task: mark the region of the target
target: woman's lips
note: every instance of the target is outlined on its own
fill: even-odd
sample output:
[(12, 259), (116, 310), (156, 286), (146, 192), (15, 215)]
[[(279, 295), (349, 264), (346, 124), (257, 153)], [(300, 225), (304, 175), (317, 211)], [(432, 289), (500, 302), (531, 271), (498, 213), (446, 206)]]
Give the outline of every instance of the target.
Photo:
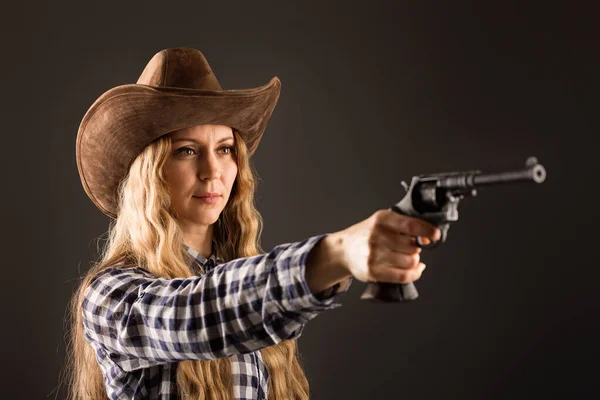
[(220, 194), (216, 193), (205, 193), (207, 194), (203, 194), (198, 196), (193, 196), (196, 197), (200, 198), (207, 197), (217, 197), (221, 196)]
[(217, 196), (210, 196), (200, 197), (192, 196), (195, 198), (209, 204), (215, 204), (219, 201), (220, 195), (215, 195)]

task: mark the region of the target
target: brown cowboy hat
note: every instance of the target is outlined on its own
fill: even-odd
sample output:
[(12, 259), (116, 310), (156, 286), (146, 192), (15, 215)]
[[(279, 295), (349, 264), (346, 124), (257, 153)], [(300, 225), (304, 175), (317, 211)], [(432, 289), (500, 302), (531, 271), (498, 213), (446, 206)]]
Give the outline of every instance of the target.
[(154, 140), (173, 131), (197, 125), (208, 124), (226, 125), (238, 131), (246, 144), (250, 156), (255, 152), (279, 98), (281, 83), (277, 77), (273, 77), (268, 84), (256, 88), (237, 90), (223, 90), (203, 54), (199, 50), (188, 48), (169, 48), (156, 53), (146, 66), (136, 84), (121, 85), (107, 91), (96, 100), (85, 114), (79, 128), (76, 144), (76, 162), (83, 186), (88, 196), (101, 211), (112, 218), (117, 216), (117, 191), (119, 183), (128, 172), (130, 165), (138, 154)]

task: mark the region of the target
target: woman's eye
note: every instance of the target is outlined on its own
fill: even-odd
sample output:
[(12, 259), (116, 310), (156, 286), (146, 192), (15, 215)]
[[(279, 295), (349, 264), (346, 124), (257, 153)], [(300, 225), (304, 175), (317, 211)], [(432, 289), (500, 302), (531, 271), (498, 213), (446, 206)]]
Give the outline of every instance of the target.
[[(182, 147), (177, 150), (177, 153), (180, 154), (187, 155), (191, 155), (195, 153), (195, 151), (193, 148), (187, 147)], [(234, 147), (232, 146), (223, 146), (225, 147), (221, 147), (220, 150), (229, 150), (229, 152), (228, 153), (226, 152), (225, 154), (232, 154), (234, 150)], [(187, 153), (187, 151), (189, 151), (192, 153)]]
[(186, 154), (185, 152), (188, 150), (193, 152), (194, 150), (192, 148), (186, 147), (182, 147), (177, 150), (177, 153), (180, 154), (185, 153), (183, 154), (185, 155), (189, 155), (191, 154)]

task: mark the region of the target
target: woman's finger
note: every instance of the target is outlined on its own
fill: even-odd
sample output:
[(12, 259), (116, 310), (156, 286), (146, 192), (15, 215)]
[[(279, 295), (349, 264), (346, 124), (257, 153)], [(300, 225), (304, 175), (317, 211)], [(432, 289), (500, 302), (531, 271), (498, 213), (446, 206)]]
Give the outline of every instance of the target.
[(412, 268), (407, 269), (390, 267), (384, 267), (380, 268), (376, 271), (373, 271), (372, 275), (377, 282), (400, 283), (408, 283), (416, 281), (421, 277), (422, 273), (427, 266), (423, 263), (419, 263), (418, 265)]
[(416, 237), (408, 235), (393, 232), (384, 227), (381, 227), (379, 232), (371, 238), (374, 244), (383, 246), (387, 249), (397, 253), (401, 253), (410, 255), (421, 252), (422, 248), (417, 245)]

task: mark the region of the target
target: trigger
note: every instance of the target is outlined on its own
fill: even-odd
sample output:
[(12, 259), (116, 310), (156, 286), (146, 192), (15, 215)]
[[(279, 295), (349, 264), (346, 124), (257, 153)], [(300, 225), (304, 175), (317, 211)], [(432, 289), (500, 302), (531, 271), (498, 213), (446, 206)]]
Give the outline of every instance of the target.
[(402, 181), (401, 180), (401, 184), (404, 188), (406, 192), (408, 192), (409, 186), (407, 183), (408, 182)]

